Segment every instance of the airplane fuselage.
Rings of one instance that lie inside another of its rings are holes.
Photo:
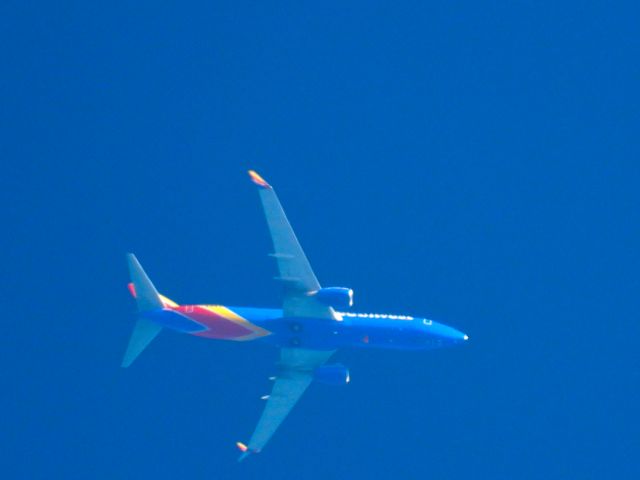
[[[260,452],[313,381],[335,385],[349,384],[349,371],[344,365],[327,363],[337,349],[350,347],[407,350],[424,350],[447,347],[465,342],[469,337],[454,328],[425,318],[416,318],[406,315],[352,313],[354,291],[344,286],[322,286],[315,275],[271,185],[252,169],[249,174],[251,181],[256,185],[271,237],[273,250],[268,254],[276,260],[278,271],[276,279],[283,285],[282,308],[227,307],[220,305],[179,305],[159,293],[133,254],[127,254],[130,277],[129,289],[137,304],[138,316],[122,362],[122,367],[128,367],[157,335],[164,328],[202,337],[220,340],[261,342],[277,347],[280,351],[271,395],[262,396],[266,404],[255,430],[247,443],[237,442],[241,461],[250,454]]]
[[[338,320],[284,317],[282,309],[243,307],[227,307],[219,305],[189,305],[173,306],[167,305],[162,309],[146,312],[141,315],[164,327],[197,336],[221,340],[244,341],[254,340],[268,343],[278,347],[296,347],[319,350],[331,350],[348,347],[421,350],[448,347],[463,342],[468,338],[465,334],[451,327],[431,320],[403,315],[368,314],[345,312],[338,312]]]

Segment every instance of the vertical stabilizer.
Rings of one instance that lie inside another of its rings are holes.
[[[134,286],[135,296],[139,311],[145,311],[163,308],[163,303],[158,293],[153,284],[138,261],[134,254],[130,253],[127,256],[131,282]]]
[[[127,257],[132,287],[132,293],[134,293],[139,312],[161,309],[164,307],[161,297],[158,293],[153,284],[134,255],[129,253]],[[121,365],[125,368],[129,366],[159,333],[162,327],[143,317],[138,317]]]

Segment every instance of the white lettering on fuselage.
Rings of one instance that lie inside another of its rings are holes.
[[[410,316],[402,315],[385,314],[363,313],[344,313],[340,312],[340,315],[349,317],[368,318],[376,318],[398,320],[413,320],[414,318]]]

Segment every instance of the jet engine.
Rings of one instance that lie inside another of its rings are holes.
[[[350,308],[353,304],[353,290],[349,288],[339,287],[329,287],[323,288],[309,294],[324,304],[337,309],[345,309]]]
[[[350,380],[349,370],[343,364],[330,364],[318,367],[314,372],[314,380],[329,385],[339,386],[348,384]]]

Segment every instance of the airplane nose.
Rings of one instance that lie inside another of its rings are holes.
[[[434,322],[432,322],[430,326],[429,332],[439,338],[443,341],[448,344],[456,344],[465,342],[470,338],[466,334],[452,327]]]
[[[445,338],[450,341],[454,343],[460,343],[464,342],[468,340],[468,336],[462,332],[451,327],[448,327],[443,333]]]
[[[462,332],[456,330],[454,334],[450,337],[455,343],[463,343],[467,341],[468,341],[469,337],[465,334]]]

